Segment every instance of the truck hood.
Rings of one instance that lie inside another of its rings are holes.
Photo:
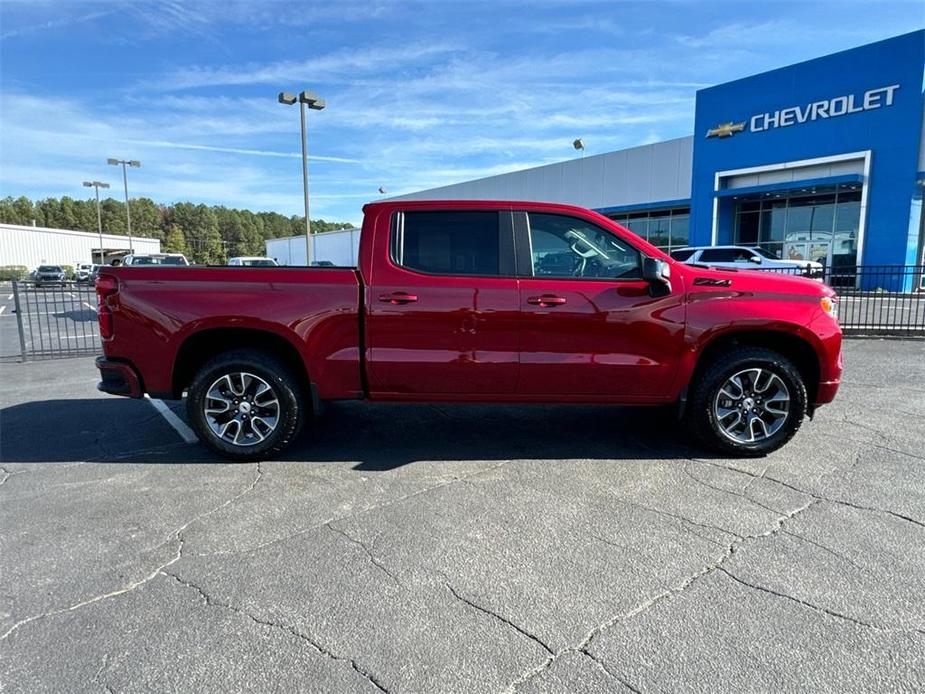
[[[673,260],[672,272],[684,276],[686,291],[695,291],[699,289],[729,289],[735,291],[789,294],[818,297],[835,295],[835,291],[823,283],[809,278],[766,271],[717,268],[695,265],[688,265]]]

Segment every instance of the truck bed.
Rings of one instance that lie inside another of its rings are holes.
[[[105,267],[100,275],[117,277],[120,286],[113,305],[113,339],[104,342],[104,352],[109,359],[129,358],[145,377],[144,389],[156,397],[179,397],[175,368],[181,348],[186,356],[205,341],[225,342],[227,348],[247,343],[247,331],[266,331],[277,335],[298,350],[320,398],[337,399],[361,397],[359,312],[361,299],[360,284],[356,270],[345,268],[155,267]]]

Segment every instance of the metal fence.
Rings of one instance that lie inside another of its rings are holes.
[[[62,285],[40,286],[32,281],[13,281],[12,286],[13,303],[16,319],[18,357],[23,361],[97,354],[102,351],[97,319],[95,287],[90,283],[67,282]],[[3,357],[9,357],[14,336],[5,333],[3,337]]]

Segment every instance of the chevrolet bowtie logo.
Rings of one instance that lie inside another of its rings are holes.
[[[745,122],[736,123],[728,122],[730,123],[721,124],[714,128],[708,130],[706,136],[707,138],[716,137],[724,138],[729,137],[736,133],[744,131],[745,127]]]

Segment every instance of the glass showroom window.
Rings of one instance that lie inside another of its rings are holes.
[[[758,246],[779,258],[810,259],[836,266],[852,265],[856,263],[856,240],[860,217],[860,184],[842,184],[837,187],[816,188],[808,195],[768,194],[760,200],[743,200],[736,205],[734,242],[741,245]]]
[[[678,208],[669,210],[657,210],[640,212],[613,214],[608,216],[634,233],[667,253],[674,249],[686,246],[689,242],[689,225],[690,217],[689,208]]]

